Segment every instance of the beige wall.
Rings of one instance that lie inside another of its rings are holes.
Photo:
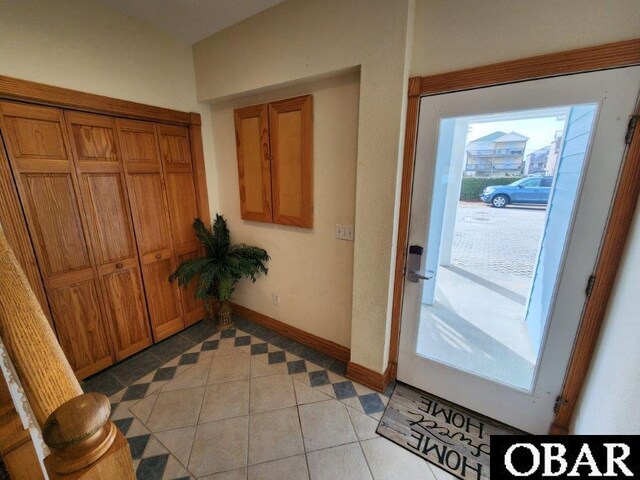
[[[289,0],[197,43],[194,50],[199,100],[215,102],[336,72],[361,65],[357,154],[351,336],[352,361],[381,372],[386,368],[389,332],[391,276],[395,238],[396,197],[402,120],[408,70],[408,42],[411,28],[412,0]],[[333,325],[334,318],[322,319],[326,331],[344,331],[345,325]],[[260,243],[261,239],[256,230],[245,240]],[[303,305],[309,294],[301,287],[299,300]],[[305,233],[291,232],[303,240]],[[315,207],[320,208],[320,200],[316,194]],[[289,268],[293,262],[289,261],[282,268]],[[340,222],[337,217],[330,221],[334,224]],[[349,336],[343,335],[340,341],[344,342]],[[277,268],[275,259],[270,268]]]
[[[640,205],[638,205],[633,227],[630,233],[620,269],[597,348],[571,431],[574,434],[638,434],[640,430],[640,418],[637,414],[637,404],[640,393],[640,329],[637,324],[640,317],[640,297],[637,292],[640,281],[640,213]]]
[[[234,242],[254,243],[267,250],[271,257],[268,276],[261,278],[254,284],[249,281],[241,282],[235,294],[235,302],[303,330],[346,346],[350,347],[353,267],[353,242],[335,239],[335,223],[354,225],[359,89],[359,73],[350,74],[228,102],[212,107],[213,128],[220,208],[227,219]],[[314,227],[310,230],[241,220],[233,108],[297,96],[312,93],[314,106]],[[280,294],[280,306],[273,305],[272,293]]]
[[[411,69],[411,75],[426,75],[560,51],[640,37],[640,6],[637,0],[483,0],[416,0],[414,40]]]
[[[203,131],[210,132],[210,115],[208,106],[197,103],[192,50],[191,46],[149,26],[112,10],[93,0],[0,0],[0,74],[117,98],[185,111],[196,111],[202,115]],[[210,162],[213,150],[211,135],[204,134],[203,139],[205,156]],[[210,189],[209,194],[213,210],[217,202],[216,191]],[[215,184],[214,168],[207,170],[210,185]]]

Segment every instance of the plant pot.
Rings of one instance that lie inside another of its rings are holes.
[[[234,322],[231,315],[231,308],[228,302],[222,302],[218,310],[217,317],[216,327],[220,330],[228,330],[234,326]]]

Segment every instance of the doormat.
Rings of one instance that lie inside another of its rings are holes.
[[[524,433],[435,396],[405,385],[398,383],[390,399],[377,429],[377,433],[450,473],[463,480],[490,480],[490,452],[489,439],[491,435],[511,435]]]

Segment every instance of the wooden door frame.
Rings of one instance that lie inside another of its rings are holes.
[[[559,76],[640,65],[640,38],[630,40],[533,57],[422,77],[411,77],[409,81],[399,220],[394,281],[389,359],[389,369],[392,379],[396,379],[404,285],[404,273],[408,244],[408,236],[420,106],[422,97]],[[625,152],[625,157],[618,181],[594,273],[595,279],[591,295],[586,301],[560,397],[559,407],[550,430],[551,434],[567,434],[596,345],[631,224],[640,192],[640,128],[636,128]],[[633,117],[637,119],[640,111],[638,106]]]

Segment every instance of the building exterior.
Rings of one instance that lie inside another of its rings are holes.
[[[466,147],[466,163],[464,176],[495,177],[518,175],[523,174],[524,162],[524,151],[529,138],[516,132],[504,133],[506,132],[497,131],[468,143]]]
[[[545,174],[553,176],[555,173],[557,166],[557,162],[560,155],[563,141],[563,132],[564,131],[560,130],[555,133],[555,138],[551,144],[549,153],[545,168]]]
[[[544,173],[546,170],[549,157],[552,146],[548,145],[537,150],[533,152],[526,156],[523,174],[528,175],[539,173]]]

